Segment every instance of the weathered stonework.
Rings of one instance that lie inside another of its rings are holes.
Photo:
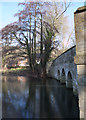
[[[76,48],[75,46],[71,48],[62,54],[54,60],[49,70],[49,76],[50,76],[60,81],[62,82],[60,83],[65,83],[67,87],[71,88],[72,86],[73,88],[73,90],[76,95],[78,92],[79,103],[80,115],[80,119],[82,118],[86,119],[86,6],[85,6],[83,7],[78,8],[76,12],[74,14],[75,29],[76,43]]]
[[[74,60],[77,65],[77,69],[78,79],[77,77],[78,84],[78,88],[79,102],[80,114],[80,118],[82,118],[86,119],[86,46],[85,48],[86,44],[86,32],[85,34],[86,30],[86,6],[78,8],[76,12],[74,14],[75,27],[76,43],[76,57],[75,55]]]
[[[49,72],[49,76],[50,76],[58,80],[62,83],[65,83],[67,88],[73,88],[74,93],[77,94],[77,67],[75,63],[74,65],[74,57],[76,54],[76,46],[75,46],[71,48],[56,58],[53,62],[50,68]]]
[[[82,7],[81,7],[78,9],[77,10],[74,14],[75,29],[76,43],[76,55],[74,59],[75,63],[78,64],[86,64],[86,46],[85,48],[86,42],[86,38],[85,31],[86,27],[85,29],[86,23],[85,24],[86,19],[86,15],[85,17],[86,13],[86,6]]]

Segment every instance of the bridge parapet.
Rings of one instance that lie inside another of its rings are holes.
[[[55,66],[57,65],[55,64],[60,64],[63,63],[61,64],[65,63],[69,63],[67,62],[72,63],[74,61],[74,57],[76,54],[76,48],[75,47],[77,46],[74,46],[72,47],[63,53],[54,60],[52,66],[56,65]]]

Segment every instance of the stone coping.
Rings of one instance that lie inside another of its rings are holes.
[[[72,49],[76,47],[76,45],[74,45],[74,46],[70,48],[64,52],[60,55],[55,58],[57,59],[54,59],[52,63],[61,56]]]
[[[81,12],[85,12],[86,10],[86,6],[82,6],[84,7],[80,7],[73,13],[76,14]]]

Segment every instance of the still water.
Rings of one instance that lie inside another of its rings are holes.
[[[53,79],[48,79],[45,81],[39,80],[34,78],[29,78],[22,76],[3,76],[2,83],[3,92],[2,99],[2,108],[3,118],[79,118],[79,111],[78,100],[73,94],[72,89],[68,89],[65,87],[66,86],[59,83],[59,82]]]

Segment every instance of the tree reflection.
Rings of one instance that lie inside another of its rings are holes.
[[[17,77],[13,77],[9,76],[11,77],[3,77],[3,81],[2,85],[3,91],[3,99],[2,97],[3,105],[3,117],[14,118],[63,118],[61,117],[65,118],[69,117],[70,118],[79,118],[79,111],[78,102],[77,98],[73,96],[73,93],[71,89],[67,89],[64,85],[62,85],[58,82],[52,79],[47,79],[46,82],[41,81],[31,78],[27,79],[29,78],[24,77],[24,81],[23,79],[22,81],[23,77],[19,76]]]

